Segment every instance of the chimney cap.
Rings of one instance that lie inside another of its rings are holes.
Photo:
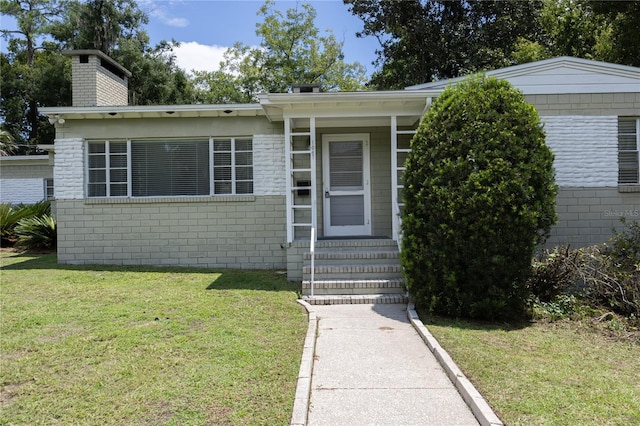
[[[63,50],[62,54],[66,56],[72,57],[84,55],[96,56],[102,60],[107,62],[114,67],[115,67],[120,71],[128,78],[132,77],[132,73],[102,51],[95,49],[80,49],[78,50]]]
[[[321,88],[321,84],[319,83],[308,83],[304,84],[292,84],[291,89],[292,87],[293,93],[319,93]]]

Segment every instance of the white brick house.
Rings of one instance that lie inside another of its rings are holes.
[[[71,107],[44,108],[43,112],[57,122],[55,148],[55,195],[59,232],[58,258],[61,263],[141,264],[249,268],[286,268],[290,279],[300,279],[312,232],[320,240],[355,238],[362,242],[374,237],[397,241],[399,226],[396,213],[401,201],[403,164],[409,148],[409,142],[425,111],[447,84],[455,84],[456,79],[411,87],[401,91],[321,93],[303,85],[294,93],[262,95],[257,104],[214,105],[126,106],[119,100],[100,100],[101,92],[95,91],[96,99],[75,93],[85,87],[76,82],[74,73],[74,97],[83,101]],[[560,189],[557,205],[559,221],[552,233],[551,243],[587,244],[606,241],[621,216],[640,219],[639,157],[640,141],[640,69],[573,58],[564,57],[492,71],[488,74],[511,81],[536,106],[545,124],[548,145],[555,153],[556,176]],[[74,60],[74,66],[93,66],[100,73],[100,63],[110,63],[99,52],[83,51],[90,58]],[[120,70],[121,83],[126,84],[127,70]]]

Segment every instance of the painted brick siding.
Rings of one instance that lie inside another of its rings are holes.
[[[254,188],[254,194],[259,195],[280,195],[284,196],[286,191],[284,149],[284,135],[254,135],[253,140]]]
[[[58,234],[58,262],[67,264],[165,265],[254,269],[285,268],[287,263],[284,245],[286,238],[284,196],[261,197],[228,197],[213,201],[187,199],[170,202],[149,202],[93,203],[80,200],[57,200]]]
[[[56,148],[54,174],[54,198],[59,199],[80,199],[84,198],[84,177],[85,175],[83,166],[84,162],[84,140],[77,138],[72,139],[56,139],[55,144]]]
[[[542,117],[547,135],[546,140],[548,146],[555,154],[554,164],[556,181],[559,186],[574,186],[597,187],[617,186],[617,120],[615,116],[559,116],[555,117]]]
[[[30,178],[24,179],[10,179],[2,179],[0,186],[0,203],[6,203],[17,204],[21,203],[30,204],[35,203],[44,199],[44,186],[43,179]]]
[[[558,222],[553,228],[546,246],[563,245],[569,244],[573,247],[577,247],[607,242],[612,235],[612,228],[622,229],[621,219],[640,221],[640,193],[620,193],[617,188],[581,187],[561,187],[556,202],[556,210],[558,214]]]
[[[45,179],[51,179],[53,176],[53,168],[47,156],[38,156],[40,159],[25,157],[3,157],[0,166],[0,202],[16,204],[21,203],[31,204],[45,199]]]

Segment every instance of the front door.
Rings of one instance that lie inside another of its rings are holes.
[[[325,236],[371,236],[370,174],[369,167],[369,134],[341,134],[339,135],[323,135],[323,173],[324,195],[323,211]]]

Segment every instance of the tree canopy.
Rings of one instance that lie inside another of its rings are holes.
[[[379,38],[380,46],[375,63],[378,69],[373,75],[369,84],[378,89],[391,89],[493,69],[558,56],[567,55],[640,67],[640,1],[554,0],[516,1],[454,0],[344,0],[350,11],[363,21],[363,28],[357,35],[361,37],[371,36]]]
[[[197,81],[205,91],[205,99],[213,101],[255,101],[258,94],[287,92],[294,83],[319,83],[323,91],[352,91],[362,89],[366,79],[363,66],[358,63],[344,63],[343,44],[337,41],[332,33],[321,35],[314,22],[317,15],[316,10],[309,4],[298,5],[283,12],[276,9],[274,0],[267,0],[257,13],[265,19],[256,25],[256,33],[261,39],[260,46],[252,47],[239,42],[225,52],[225,57],[218,72],[196,74]]]
[[[363,20],[364,27],[359,36],[375,36],[380,40],[381,46],[376,64],[380,69],[373,74],[370,84],[380,89],[398,89],[411,85],[444,78],[449,78],[481,70],[497,68],[513,64],[511,56],[519,37],[529,38],[535,33],[536,21],[532,17],[536,15],[541,3],[536,1],[518,1],[416,0],[397,1],[393,0],[344,0],[352,13]]]

